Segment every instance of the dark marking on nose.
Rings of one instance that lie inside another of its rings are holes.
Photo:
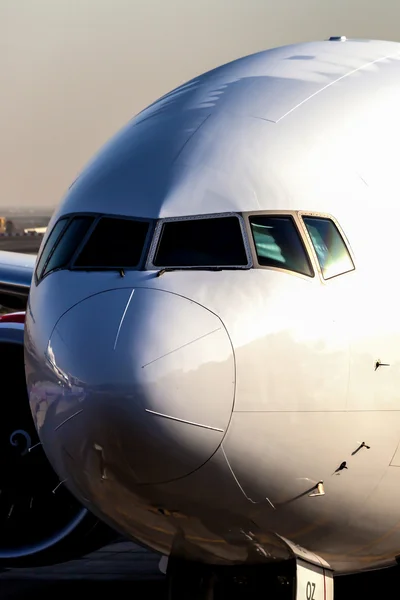
[[[375,370],[374,368],[375,372],[379,367],[384,366],[388,366],[386,367],[390,366],[390,364],[384,363],[383,363],[379,360],[377,360],[375,364]]]
[[[343,461],[340,465],[334,472],[332,475],[338,473],[343,470],[346,469],[348,469],[346,461]]]
[[[362,442],[358,448],[354,451],[352,452],[352,456],[353,456],[359,452],[362,448],[370,449],[370,446],[366,445],[365,442]]]
[[[289,57],[285,60],[300,60],[298,61],[305,60],[314,60],[316,57],[312,55],[294,55]]]

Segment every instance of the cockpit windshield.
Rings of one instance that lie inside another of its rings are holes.
[[[98,220],[93,230],[74,263],[74,268],[132,268],[137,267],[140,262],[149,228],[149,222],[145,221],[125,218],[124,219],[113,217],[103,217]]]
[[[303,220],[306,226],[316,253],[324,279],[329,279],[338,275],[354,270],[354,265],[346,245],[335,224],[331,219],[311,216],[303,216]]]
[[[185,216],[155,220],[125,216],[90,214],[76,214],[61,217],[52,229],[38,261],[36,271],[36,283],[51,272],[62,269],[93,270],[126,269],[137,270],[146,269],[163,271],[185,269],[214,269],[277,268],[314,278],[313,261],[308,250],[312,241],[323,278],[327,279],[355,269],[354,264],[346,244],[334,222],[328,217],[302,214],[297,217],[287,212],[283,214],[257,214],[222,213],[189,217]],[[247,232],[244,222],[248,218]],[[306,229],[311,238],[307,241]],[[249,242],[252,235],[254,246]],[[305,226],[301,228],[301,218]]]
[[[291,216],[278,216],[258,215],[250,217],[250,223],[257,254],[258,261],[261,266],[282,268],[309,276],[314,276],[313,271],[308,257],[293,219]]]
[[[161,230],[153,262],[155,267],[191,267],[195,268],[208,267],[245,267],[249,264],[249,260],[244,243],[243,233],[239,218],[236,214],[229,216],[212,216],[204,218],[189,218],[177,220],[167,220],[161,223]]]

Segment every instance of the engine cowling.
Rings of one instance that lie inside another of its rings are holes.
[[[0,405],[1,409],[0,422],[0,567],[23,567],[53,564],[76,558],[101,547],[117,538],[117,534],[96,518],[77,501],[59,480],[49,463],[40,444],[30,411],[26,387],[24,364],[24,312],[0,316]]]

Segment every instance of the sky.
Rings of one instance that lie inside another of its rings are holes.
[[[200,73],[241,56],[279,45],[309,40],[322,39],[335,35],[400,41],[400,0],[0,0],[0,206],[55,207],[82,167],[107,139],[143,108],[163,94]]]

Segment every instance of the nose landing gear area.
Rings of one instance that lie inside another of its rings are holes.
[[[333,576],[332,571],[324,566],[314,564],[296,556],[290,560],[268,565],[231,567],[213,566],[191,563],[174,558],[169,561],[167,569],[167,578],[168,600],[258,600],[262,598],[270,598],[274,600],[333,600]]]
[[[173,582],[171,576],[172,561],[170,561],[168,577],[165,578],[166,568],[158,567],[161,556],[122,539],[78,560],[52,566],[0,570],[0,600],[32,600],[32,596],[46,600],[61,595],[71,597],[78,595],[112,598],[124,597],[127,593],[136,600],[164,600],[171,598],[172,584],[175,588],[174,592],[178,598],[207,598],[206,591],[209,599],[240,600],[296,600],[294,583],[296,564],[295,559],[263,567],[242,567],[235,577],[228,576],[230,567],[219,567],[220,578],[217,582],[206,573],[203,578],[205,583],[196,584],[203,596],[194,594],[193,576],[196,572],[196,566],[189,570],[188,563],[175,562],[173,569],[177,566],[176,577]],[[335,600],[380,600],[384,598],[390,600],[397,598],[400,584],[400,570],[398,566],[371,572],[335,577]],[[307,599],[307,588],[302,596],[299,585],[297,598]],[[184,581],[189,588],[185,592]],[[327,600],[331,599],[327,589]],[[320,598],[315,591],[314,598]]]

